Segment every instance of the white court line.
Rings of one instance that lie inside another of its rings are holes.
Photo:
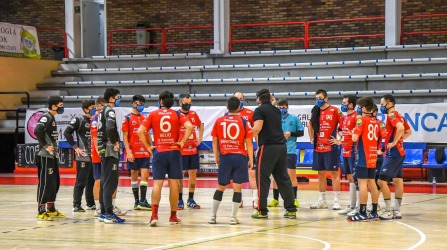
[[[392,221],[399,224],[400,224],[409,228],[415,231],[419,234],[420,238],[419,242],[412,246],[406,249],[407,250],[411,250],[415,249],[421,245],[426,241],[426,236],[423,232],[416,228],[412,226],[401,222],[396,221]]]
[[[186,245],[199,243],[213,240],[217,240],[223,238],[245,234],[257,231],[264,229],[263,227],[261,228],[257,228],[248,230],[240,231],[232,233],[219,235],[211,237],[197,239],[195,240],[186,241],[173,244],[166,245],[152,248],[144,249],[147,250],[160,249],[164,249],[176,247]]]
[[[293,237],[297,238],[301,238],[310,240],[319,242],[323,244],[324,244],[325,248],[324,246],[323,250],[327,250],[331,248],[331,247],[330,243],[327,242],[319,239],[303,236],[295,235],[285,234],[275,233],[271,233],[257,232],[257,234],[262,234],[277,235]]]

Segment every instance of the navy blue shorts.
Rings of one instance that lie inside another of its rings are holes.
[[[376,172],[375,174],[375,172],[376,168],[368,168],[361,166],[355,166],[355,174],[357,179],[375,179]]]
[[[138,171],[142,168],[149,169],[150,165],[150,158],[136,158],[135,157],[134,162],[127,161],[127,169],[130,170],[134,170]]]
[[[376,164],[376,175],[379,175],[380,173],[381,168],[383,163],[383,159],[384,159],[383,155],[378,155],[377,161]]]
[[[338,171],[339,157],[339,150],[337,146],[333,146],[331,151],[327,152],[315,152],[314,150],[313,157],[313,161],[312,170],[317,171]]]
[[[355,170],[355,154],[354,151],[351,155],[351,157],[343,157],[343,161],[342,174],[354,174]]]
[[[247,172],[248,166],[248,157],[240,154],[228,154],[226,155],[220,155],[220,163],[218,169],[218,181],[219,185],[228,185],[232,179],[234,183],[241,184],[249,181],[248,170]]]
[[[92,163],[93,167],[93,175],[95,180],[100,180],[101,176],[101,163]]]
[[[295,154],[287,154],[287,168],[290,169],[296,169],[297,155]]]
[[[166,173],[170,179],[182,179],[183,172],[182,171],[182,164],[181,153],[177,150],[171,150],[173,151],[158,152],[154,154],[153,159],[153,168],[152,166],[153,178],[155,180],[161,180],[165,179]]]
[[[198,152],[197,154],[191,155],[183,155],[181,156],[182,160],[182,167],[184,171],[189,170],[198,170],[200,167],[200,158]]]
[[[399,156],[401,155],[395,156],[391,156],[388,150],[385,158],[384,156],[384,160],[380,171],[380,175],[389,176],[387,177],[394,178],[402,178],[403,176],[403,166],[404,156]]]

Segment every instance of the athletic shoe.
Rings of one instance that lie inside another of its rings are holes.
[[[358,207],[354,207],[356,208],[352,209],[353,210],[349,212],[348,211],[347,216],[353,216],[359,212],[359,208]]]
[[[268,219],[268,215],[264,215],[259,212],[260,211],[255,211],[255,212],[251,214],[251,218],[256,219]]]
[[[339,201],[340,200],[334,200],[334,201],[333,205],[332,210],[340,210],[341,208]]]
[[[123,211],[116,206],[114,206],[113,211],[114,214],[118,216],[122,216],[126,215],[127,212],[126,211],[122,212]]]
[[[393,213],[393,219],[402,219],[401,212],[399,211],[394,210]]]
[[[328,208],[326,200],[318,200],[318,201],[310,206],[310,209],[326,209]]]
[[[275,199],[272,199],[268,204],[267,206],[270,207],[279,207],[279,201]]]
[[[85,212],[85,209],[82,208],[81,205],[74,205],[73,209],[71,210],[74,212]]]
[[[94,203],[93,205],[89,206],[91,205],[87,205],[85,210],[96,210],[96,206]]]
[[[353,216],[348,216],[347,219],[348,221],[353,222],[368,222],[368,217],[366,214],[358,213],[357,213]]]
[[[94,217],[99,217],[100,213],[100,209],[98,209],[94,211]]]
[[[181,223],[181,220],[176,216],[171,216],[169,219],[169,223],[172,225],[179,224]]]
[[[252,202],[252,205],[253,209],[257,209],[258,207],[258,199],[254,199]]]
[[[179,200],[178,202],[178,206],[177,209],[180,210],[184,210],[184,204],[183,200]]]
[[[136,206],[140,209],[137,210],[143,210],[150,211],[152,210],[151,205],[146,201],[148,200],[142,202],[138,202],[140,203]]]
[[[393,219],[393,211],[391,210],[386,210],[378,217],[382,220],[389,220]]]
[[[215,216],[211,216],[210,221],[209,219],[208,224],[216,224],[216,217]]]
[[[189,199],[187,202],[187,207],[196,209],[200,209],[201,208],[200,205],[197,204],[193,199]]]
[[[296,219],[296,212],[286,211],[283,216],[285,217],[283,218]]]
[[[47,212],[50,217],[59,218],[64,218],[66,217],[65,214],[62,213],[57,210],[53,212],[49,211],[51,212]]]
[[[243,208],[243,201],[242,199],[239,207],[239,208]]]
[[[134,210],[140,210],[141,208],[139,206],[139,202],[137,199],[134,204]]]
[[[150,222],[150,226],[152,227],[156,227],[158,224],[158,215],[153,216],[155,215],[151,216]]]
[[[229,223],[231,225],[235,225],[239,224],[239,220],[237,218],[233,217],[231,217]]]
[[[109,224],[120,224],[125,222],[125,219],[123,219],[114,214],[113,215],[109,215],[105,216],[104,221],[104,223]]]
[[[43,212],[45,213],[39,214],[37,216],[37,220],[40,221],[53,221],[53,218],[50,217],[47,212]]]
[[[350,213],[351,211],[355,210],[355,208],[351,208],[351,207],[349,204],[345,209],[339,210],[337,213],[340,215],[346,215]],[[355,213],[351,215],[351,216],[355,214]],[[357,214],[357,211],[356,212]]]
[[[368,220],[376,221],[380,221],[379,215],[376,213],[370,213],[368,216]]]
[[[98,217],[98,221],[100,222],[104,222],[104,220],[106,216],[104,214],[100,213],[99,213]]]
[[[298,207],[299,209],[300,205],[298,201],[298,199],[295,199],[294,204],[297,209]]]

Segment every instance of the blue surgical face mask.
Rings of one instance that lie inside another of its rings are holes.
[[[183,104],[182,102],[181,106],[183,110],[188,111],[190,110],[191,106],[191,104]]]
[[[56,109],[57,114],[63,114],[64,112],[64,107],[57,107],[57,111]]]
[[[241,109],[244,105],[244,100],[240,100],[240,107]]]
[[[118,99],[115,99],[115,107],[118,107],[120,105],[121,99],[122,98]]]
[[[144,108],[145,108],[144,105],[137,105],[136,108],[138,112],[143,112]]]
[[[342,104],[340,109],[341,109],[342,112],[347,112],[349,110],[348,105],[344,104]]]
[[[96,108],[95,108],[91,110],[89,110],[89,114],[91,115],[95,115],[96,113]]]
[[[287,114],[288,110],[285,108],[280,108],[281,115],[284,116]]]
[[[382,114],[387,114],[388,109],[386,108],[386,104],[385,106],[380,106],[380,110]]]
[[[316,100],[316,104],[318,107],[322,107],[325,103],[324,99],[318,99]]]
[[[360,115],[364,112],[362,112],[362,108],[360,107],[358,107],[356,111],[358,115]]]

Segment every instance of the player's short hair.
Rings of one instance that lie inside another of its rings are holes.
[[[187,93],[183,93],[179,95],[179,100],[181,100],[185,98],[187,99],[191,98],[191,95]]]
[[[240,100],[238,98],[233,96],[234,97],[230,97],[227,102],[227,107],[230,113],[234,113],[237,112],[238,109],[240,104]]]
[[[87,109],[91,106],[95,105],[95,101],[92,99],[86,99],[84,100],[83,100],[81,105],[82,109]]]
[[[357,103],[360,107],[362,107],[366,108],[367,111],[371,112],[371,111],[375,105],[374,106],[374,101],[372,97],[366,96],[367,97],[363,97],[358,100]]]
[[[146,100],[145,99],[142,95],[134,95],[132,98],[132,103],[136,102],[137,101],[142,102],[140,103],[145,103]]]
[[[51,96],[48,98],[47,105],[48,103],[48,108],[51,109],[52,105],[58,106],[56,105],[60,103],[64,101],[63,100],[60,96]]]
[[[270,91],[267,89],[263,89],[259,90],[256,94],[257,98],[258,98],[262,101],[260,102],[265,102],[270,101]]]
[[[96,105],[100,104],[103,105],[108,102],[103,98],[105,97],[101,96],[100,96],[96,99],[95,104]]]
[[[386,94],[382,96],[383,99],[388,102],[392,102],[394,104],[396,103],[395,100],[394,96],[390,94]]]
[[[277,101],[277,106],[287,106],[288,108],[288,100],[284,98],[280,99]]]
[[[120,94],[120,91],[118,89],[114,88],[107,88],[104,93],[104,100],[105,98],[106,102],[110,102],[109,101],[111,97],[115,97],[116,95]]]
[[[344,95],[343,98],[346,99],[344,98],[348,99],[348,105],[351,104],[353,104],[353,107],[357,106],[356,105],[357,98],[356,96],[351,94],[346,94],[348,95]]]
[[[160,94],[159,95],[159,100],[162,100],[163,102],[163,106],[167,108],[171,108],[173,106],[174,102],[174,94],[169,91],[164,91]]]
[[[328,96],[326,90],[323,89],[319,89],[316,91],[316,95],[322,94],[325,99],[327,96]]]
[[[373,106],[371,110],[372,113],[377,112],[378,112],[378,108],[377,105],[373,105]]]

